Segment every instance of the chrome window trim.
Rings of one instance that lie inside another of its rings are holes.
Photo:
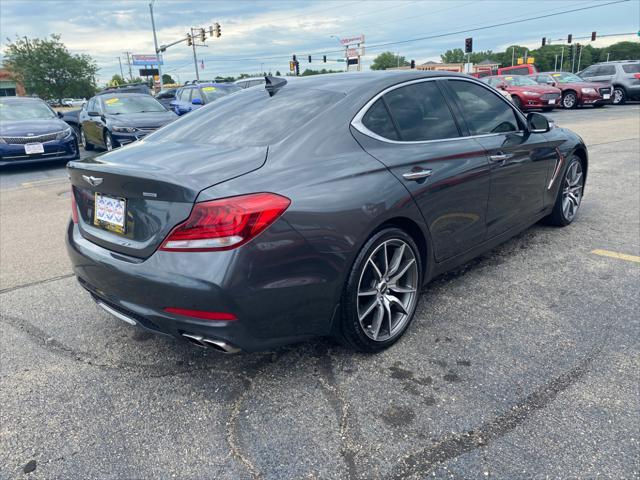
[[[463,77],[451,76],[440,76],[436,77],[430,77],[411,80],[396,84],[386,88],[377,94],[366,103],[355,115],[350,124],[352,126],[361,133],[369,137],[386,143],[403,145],[420,144],[425,144],[448,141],[454,141],[495,136],[507,134],[525,133],[525,130],[519,130],[511,132],[504,132],[484,134],[453,137],[440,139],[417,141],[407,141],[393,140],[383,137],[368,129],[362,122],[363,118],[375,102],[387,93],[399,88],[414,84],[432,81],[443,80],[455,80],[467,82],[482,86],[506,104],[523,123],[527,126],[527,121],[504,96],[495,91],[492,87],[482,82]]]

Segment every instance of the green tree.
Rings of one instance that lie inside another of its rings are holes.
[[[279,76],[277,77],[281,76],[281,73],[278,69],[275,74],[275,76]]]
[[[162,80],[163,84],[172,84],[176,83],[172,77],[168,74],[163,74],[162,76]]]
[[[23,84],[28,94],[34,94],[44,98],[55,98],[59,100],[65,97],[83,97],[87,98],[93,95],[96,90],[95,78],[98,68],[93,59],[88,55],[71,54],[60,40],[60,35],[53,34],[50,38],[40,39],[30,39],[26,37],[17,37],[15,41],[9,41],[4,52],[5,58],[5,66],[12,72],[13,76]]]
[[[407,62],[404,56],[399,56],[391,52],[387,51],[380,54],[374,58],[373,62],[370,67],[371,70],[385,70],[389,68],[395,68],[399,66],[409,66],[409,62]]]
[[[640,58],[640,42],[635,42],[626,41],[613,44],[611,46],[600,49],[599,61],[607,61],[607,52],[609,55],[609,60],[628,60],[632,59],[636,60]]]
[[[340,73],[343,71],[339,70],[330,70],[324,68],[320,70],[305,69],[301,76],[308,76],[321,74],[336,73]]]
[[[117,86],[125,84],[126,82],[122,76],[118,74],[115,74],[107,84],[107,86]]]
[[[441,54],[441,59],[443,63],[463,63],[465,60],[465,54],[463,50],[458,48],[452,50],[448,50],[443,54]]]

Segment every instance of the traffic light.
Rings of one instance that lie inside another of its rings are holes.
[[[577,51],[576,54],[577,56],[581,56],[580,55],[582,49],[582,45],[578,43],[579,44],[576,44]]]
[[[206,33],[204,28],[200,28],[200,36],[199,34],[200,40],[203,44],[204,43],[206,39]]]
[[[595,41],[596,39],[596,31],[593,31],[591,35],[591,41]]]
[[[473,43],[472,38],[466,38],[465,41],[465,53],[472,53],[473,47]]]
[[[543,37],[542,40],[542,46],[543,48],[546,44],[546,37]]]
[[[311,63],[312,62],[312,58],[311,55],[308,55],[308,63]]]
[[[410,64],[410,68],[413,69],[415,69],[415,60],[411,60]]]
[[[214,35],[217,39],[218,38],[221,36],[221,28],[220,24],[216,22],[214,25]]]
[[[327,61],[327,57],[325,54],[323,57],[323,62],[326,63]]]
[[[293,73],[295,70],[295,63],[294,61],[290,61],[289,63],[290,71],[291,72]]]
[[[193,42],[192,43],[192,38],[190,33],[187,33],[187,44],[188,46],[192,46]]]
[[[570,44],[572,43],[572,34],[568,34],[567,43]]]

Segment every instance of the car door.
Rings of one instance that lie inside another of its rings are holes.
[[[98,100],[95,96],[89,102],[87,106],[87,113],[82,125],[87,141],[92,144],[101,143],[102,139],[98,139],[97,134],[99,126],[100,118],[99,116],[93,116],[88,113],[95,112],[100,113]]]
[[[469,134],[485,148],[491,167],[491,181],[486,219],[487,223],[487,239],[491,238],[527,223],[546,208],[544,197],[546,179],[557,158],[556,150],[550,146],[544,133],[530,133],[524,118],[506,101],[494,92],[483,85],[461,79],[448,79],[446,84]]]
[[[484,149],[473,139],[464,137],[436,79],[421,79],[392,87],[377,96],[354,118],[352,131],[361,145],[367,152],[387,166],[412,195],[420,209],[429,228],[436,261],[441,261],[466,251],[483,241],[486,229],[485,218],[490,182],[490,167]]]

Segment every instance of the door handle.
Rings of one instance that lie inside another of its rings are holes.
[[[419,170],[407,172],[402,175],[405,180],[412,181],[416,181],[430,177],[432,174],[432,169],[423,169]]]
[[[502,153],[498,154],[494,154],[489,156],[489,160],[493,163],[503,163],[507,160],[513,157],[513,154],[505,154]]]

